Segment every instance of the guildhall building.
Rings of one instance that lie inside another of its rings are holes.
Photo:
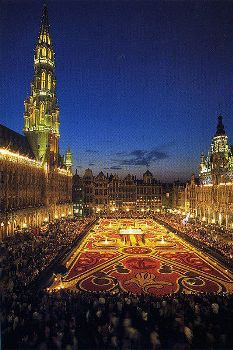
[[[105,175],[102,171],[95,177],[91,169],[87,169],[82,177],[76,173],[73,177],[73,192],[74,214],[76,215],[113,212],[129,212],[134,211],[142,213],[154,212],[162,208],[162,184],[154,178],[152,173],[148,170],[143,174],[143,179],[138,179],[133,175],[129,174],[124,178],[120,178],[117,174]]]

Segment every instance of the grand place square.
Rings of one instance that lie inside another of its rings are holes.
[[[0,253],[1,349],[113,350],[216,350],[233,348],[233,134],[232,112],[233,104],[231,58],[233,54],[233,6],[232,2],[99,1],[25,1],[4,1],[1,6],[1,62],[0,187]]]

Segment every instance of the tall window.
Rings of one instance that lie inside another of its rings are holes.
[[[45,87],[45,72],[42,72],[41,86],[42,89],[46,88]]]
[[[50,60],[51,58],[51,51],[52,50],[48,49],[48,56]]]
[[[48,88],[50,91],[51,87],[51,74],[48,74]]]
[[[46,48],[44,46],[42,49],[42,56],[45,57],[46,57]]]

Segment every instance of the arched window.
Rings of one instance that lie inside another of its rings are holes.
[[[51,74],[48,74],[48,90],[52,89],[51,88]]]
[[[51,51],[52,50],[48,49],[48,56],[51,61]]]
[[[45,72],[42,72],[41,86],[42,89],[46,88],[45,87]]]
[[[49,46],[50,44],[50,37],[48,35],[47,39]]]
[[[42,56],[45,57],[46,57],[46,48],[44,46],[42,49]]]
[[[47,41],[46,38],[46,34],[44,34],[43,37],[43,41],[46,42]]]

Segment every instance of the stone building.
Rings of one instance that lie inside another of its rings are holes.
[[[137,180],[136,183],[136,205],[137,211],[141,211],[142,212],[147,211],[151,211],[153,212],[159,209],[161,209],[162,203],[162,187],[160,183],[154,178],[153,179],[153,175],[148,169],[143,175],[143,179],[141,180]]]
[[[185,208],[185,183],[183,183],[178,180],[176,180],[176,181],[168,183],[163,183],[162,186],[162,206],[163,210],[174,210],[174,209],[179,211],[184,212]]]
[[[79,207],[82,202],[84,214],[98,213],[103,212],[125,211],[127,212],[134,211],[143,212],[148,211],[152,212],[161,208],[162,199],[162,188],[160,183],[154,179],[152,174],[148,171],[143,175],[143,180],[136,179],[135,176],[128,174],[125,178],[121,178],[117,175],[105,175],[102,171],[96,176],[94,176],[91,170],[87,169],[82,178],[76,173],[73,177],[73,193],[74,213],[76,208]]]
[[[82,217],[83,215],[83,183],[82,178],[78,175],[77,170],[73,176],[72,193],[73,211],[74,215]]]
[[[40,30],[36,45],[34,57],[34,73],[31,85],[31,94],[25,99],[24,128],[24,135],[19,134],[2,125],[0,127],[0,188],[1,192],[0,201],[0,224],[1,236],[12,233],[16,230],[39,226],[45,222],[72,215],[72,174],[71,170],[72,160],[70,149],[68,149],[64,158],[60,157],[59,146],[60,133],[59,110],[56,94],[56,85],[54,53],[48,20],[47,8],[44,6]]]
[[[183,183],[178,180],[173,182],[172,193],[172,208],[175,209],[179,210],[183,212],[185,209],[185,183]]]
[[[233,158],[232,147],[229,145],[228,140],[222,120],[222,116],[218,116],[217,130],[212,140],[210,148],[207,157],[202,152],[199,170],[199,178],[198,180],[193,176],[190,183],[187,184],[186,189],[186,211],[190,212],[191,216],[208,223],[215,223],[227,227],[233,227]]]

